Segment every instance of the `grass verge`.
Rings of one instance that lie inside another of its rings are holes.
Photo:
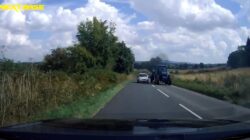
[[[228,101],[232,103],[241,105],[246,107],[250,107],[250,73],[249,68],[244,68],[242,69],[237,69],[221,71],[206,72],[206,73],[199,72],[186,74],[175,74],[173,77],[173,84],[177,86],[192,90],[213,97],[223,100]]]
[[[36,69],[32,70],[17,72],[0,72],[0,126],[5,126],[19,123],[28,122],[40,119],[60,118],[67,117],[88,117],[94,114],[98,109],[100,107],[120,89],[126,80],[133,78],[133,74],[129,75],[116,73],[109,70],[101,69],[93,69],[83,74],[69,74],[61,71],[47,72],[43,72]]]
[[[90,118],[92,117],[114,97],[129,81],[129,80],[126,81],[116,85],[112,86],[106,90],[103,91],[98,93],[93,96],[88,97],[84,97],[78,100],[67,105],[64,105],[56,109],[50,110],[39,115],[35,120],[47,119],[58,118],[67,118],[71,117],[78,118]]]
[[[206,84],[201,82],[195,81],[191,81],[185,80],[175,79],[173,82],[174,85],[188,89],[202,93],[206,95],[214,97],[220,99],[224,99],[224,93],[228,93],[228,90],[220,88],[221,87],[215,87],[214,85]]]

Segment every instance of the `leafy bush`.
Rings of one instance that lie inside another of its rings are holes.
[[[117,57],[116,55],[115,60],[114,71],[121,73],[127,73],[127,74],[131,72],[132,72],[133,69],[134,57],[130,49],[126,47],[126,46],[124,42],[120,43],[119,42],[117,47],[119,48],[116,53],[117,53]]]

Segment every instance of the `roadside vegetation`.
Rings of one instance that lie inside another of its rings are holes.
[[[229,55],[227,63],[228,67],[220,67],[217,69],[211,69],[189,70],[172,70],[173,76],[173,83],[178,86],[193,90],[213,97],[231,102],[237,104],[245,106],[250,108],[250,68],[246,68],[250,66],[250,39],[248,38],[246,45],[239,46],[237,50],[233,52]],[[239,68],[237,69],[230,69],[232,68]]]
[[[0,126],[4,126],[17,123],[43,119],[69,117],[83,117],[81,118],[91,117],[121,89],[127,80],[131,80],[133,69],[134,57],[131,51],[124,42],[119,42],[117,37],[114,34],[116,28],[106,21],[101,21],[95,18],[81,23],[78,27],[78,31],[77,36],[78,42],[73,45],[66,48],[59,48],[52,50],[51,54],[46,55],[42,62],[34,63],[16,63],[4,57],[0,58]]]
[[[208,72],[195,72],[195,70],[192,74],[191,72],[185,73],[179,72],[179,74],[174,74],[173,77],[173,84],[182,87],[196,91],[219,99],[225,100],[230,102],[248,107],[250,107],[250,68],[240,68],[238,69],[227,70],[223,70]]]

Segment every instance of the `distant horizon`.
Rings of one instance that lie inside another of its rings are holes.
[[[166,60],[162,60],[165,61],[169,61],[173,63],[181,63],[185,64],[183,63],[192,64],[201,64],[199,63],[207,64],[227,64],[227,62],[223,63],[210,63],[198,62],[198,63],[192,62],[178,61]],[[13,61],[16,63],[41,63],[44,61]],[[139,59],[138,61],[136,60],[135,59],[135,63],[140,62],[148,62],[151,60],[144,60],[140,61]]]
[[[227,62],[223,63],[210,63],[198,62],[198,63],[192,62],[176,61],[166,60],[162,60],[164,61],[168,61],[172,63],[180,63],[185,64],[183,63],[190,64],[200,64],[200,63],[207,64],[227,64]],[[138,62],[148,62],[151,60],[148,60],[144,61],[135,61],[135,63]]]

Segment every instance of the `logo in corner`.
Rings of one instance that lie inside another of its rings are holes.
[[[18,12],[23,11],[43,11],[45,7],[43,4],[0,4],[0,11],[14,11]]]

